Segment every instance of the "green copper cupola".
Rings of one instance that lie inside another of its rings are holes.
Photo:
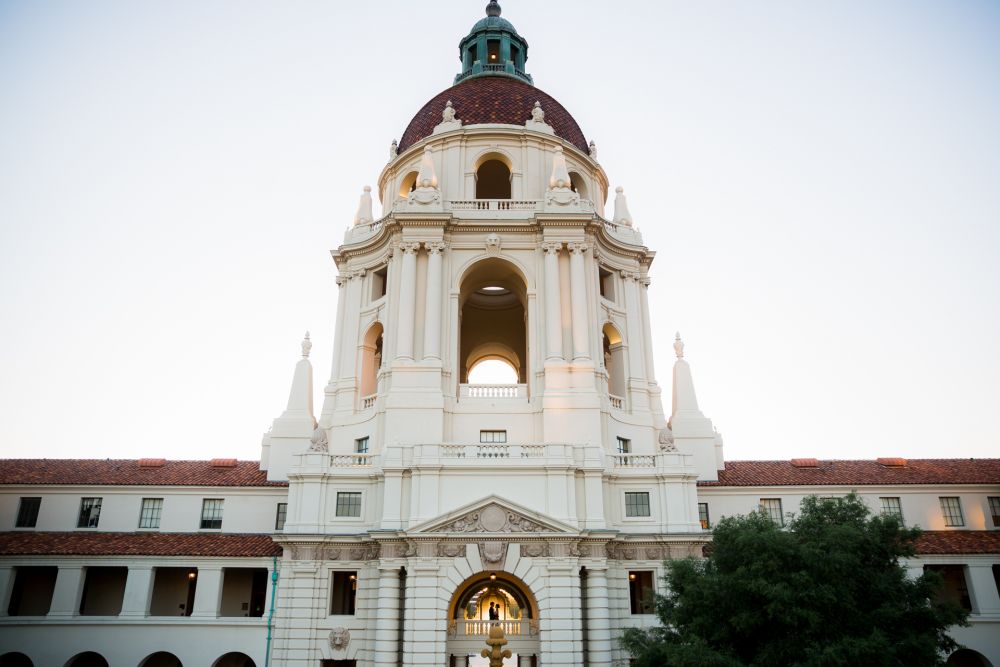
[[[455,78],[455,84],[470,77],[490,75],[511,76],[533,85],[533,79],[525,70],[528,47],[527,41],[519,35],[513,25],[501,16],[501,8],[496,0],[491,0],[486,8],[486,17],[477,22],[466,37],[460,42],[459,49],[462,70]]]

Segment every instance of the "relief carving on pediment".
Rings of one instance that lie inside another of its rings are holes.
[[[518,513],[504,508],[496,504],[490,504],[483,508],[472,511],[452,521],[441,528],[441,532],[474,533],[480,532],[497,533],[529,533],[542,531],[543,527],[535,521]]]

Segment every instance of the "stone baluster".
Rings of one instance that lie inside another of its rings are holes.
[[[558,242],[542,243],[542,248],[545,253],[544,262],[545,293],[546,345],[546,358],[552,360],[563,360],[562,347],[561,303],[561,293],[559,281],[559,270],[558,259],[562,244]]]
[[[441,334],[442,292],[442,274],[443,252],[447,245],[442,242],[427,242],[425,245],[428,255],[426,300],[424,330],[424,358],[440,360]]]
[[[585,272],[585,257],[589,247],[583,243],[570,243],[568,246],[570,254],[571,303],[573,342],[573,357],[574,361],[590,359],[591,355],[590,349],[587,301],[587,284]]]
[[[416,285],[416,254],[420,246],[419,242],[408,242],[400,244],[400,248],[403,254],[399,290],[398,320],[396,350],[396,358],[413,360],[414,356],[413,350],[414,340]]]

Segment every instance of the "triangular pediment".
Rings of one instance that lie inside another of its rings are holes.
[[[577,534],[579,530],[570,525],[524,507],[495,495],[491,495],[457,509],[449,513],[414,526],[407,532],[416,533],[442,533],[457,534],[506,533],[540,534],[561,533]]]

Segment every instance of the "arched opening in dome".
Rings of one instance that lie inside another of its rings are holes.
[[[511,199],[511,171],[507,164],[496,158],[485,160],[478,168],[476,174],[476,199]]]
[[[486,384],[526,384],[528,360],[527,349],[526,319],[527,291],[525,280],[519,270],[510,262],[497,258],[489,258],[474,264],[462,279],[459,300],[460,333],[457,376],[461,385]]]
[[[500,40],[490,40],[487,42],[488,64],[494,65],[500,64],[500,52],[501,44]]]
[[[625,362],[623,342],[622,336],[615,326],[607,322],[602,329],[602,341],[604,368],[606,372],[608,385],[608,392],[614,406],[617,398],[618,404],[614,407],[621,407],[623,398],[626,392],[625,381]]]
[[[586,182],[580,174],[574,171],[570,173],[571,185],[571,189],[579,195],[581,199],[590,199]]]
[[[412,171],[405,176],[401,182],[399,193],[399,197],[404,199],[408,197],[410,193],[416,189],[416,181],[418,176],[418,172]]]
[[[376,322],[369,328],[364,337],[361,350],[359,394],[364,408],[365,399],[375,396],[378,392],[378,374],[381,367],[383,352],[383,336],[384,330],[381,323]]]

